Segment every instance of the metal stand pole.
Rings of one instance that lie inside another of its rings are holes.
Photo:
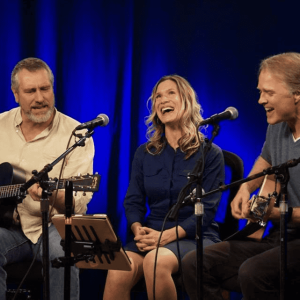
[[[65,266],[64,273],[64,300],[68,300],[70,299],[71,287],[71,265],[73,265],[72,261],[71,252],[71,245],[72,223],[72,218],[73,196],[73,182],[71,181],[67,181],[66,183],[65,196],[65,235],[65,263],[64,268]]]
[[[288,204],[285,199],[286,197],[282,195],[282,199],[280,202],[280,300],[285,300],[286,285],[287,263],[287,225],[286,227],[287,220]]]
[[[197,224],[196,231],[196,239],[197,243],[196,244],[197,262],[196,266],[197,278],[197,300],[202,300],[203,298],[203,235],[202,226],[204,211],[204,206],[200,201],[201,200],[199,198],[195,204],[195,212]]]
[[[49,300],[50,298],[50,290],[49,285],[50,287],[49,274],[49,234],[48,230],[49,216],[48,217],[49,211],[49,200],[47,192],[46,193],[43,188],[42,196],[42,200],[41,198],[40,204],[42,216],[42,241],[43,245],[42,249],[43,253],[42,257],[43,271],[43,299],[45,300]]]
[[[287,226],[288,208],[287,189],[287,185],[290,177],[288,168],[285,164],[276,172],[278,173],[277,178],[281,185],[281,199],[279,207],[280,213],[280,300],[284,300],[286,293],[287,269]]]

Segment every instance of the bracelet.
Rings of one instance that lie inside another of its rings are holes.
[[[288,207],[288,211],[287,222],[288,224],[291,220],[292,219],[293,207]]]

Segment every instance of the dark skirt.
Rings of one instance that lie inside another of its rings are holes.
[[[187,239],[182,239],[178,241],[179,245],[180,259],[182,259],[187,253],[191,251],[196,250],[196,242],[195,240]],[[133,241],[131,242],[130,242],[124,247],[125,251],[131,251],[139,254],[144,256],[150,251],[143,252],[139,251],[134,241]],[[174,241],[170,243],[163,246],[163,247],[168,249],[172,251],[178,259],[179,257],[177,249],[177,241]],[[214,244],[214,242],[208,239],[204,239],[203,242],[203,247],[210,246],[208,245]]]

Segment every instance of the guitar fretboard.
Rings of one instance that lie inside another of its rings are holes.
[[[71,180],[73,183],[73,191],[85,191],[83,192],[89,191],[93,192],[98,190],[100,177],[98,174],[92,175],[86,174],[88,175],[75,176],[68,179],[62,179],[59,181],[55,180],[51,180],[47,181],[47,191],[53,191],[59,189],[65,189],[66,182]],[[27,193],[27,191],[24,193],[21,192],[21,187],[25,184],[15,184],[11,185],[0,186],[0,199],[21,196],[25,196]]]
[[[0,187],[0,199],[14,197],[27,194],[27,191],[24,191],[26,192],[22,194],[20,188],[21,188],[23,184],[15,184],[13,185],[9,185]],[[49,185],[49,191],[52,191],[56,189],[56,188],[59,189],[64,188],[65,182],[67,180],[63,179],[57,185],[57,182],[50,182]]]
[[[14,185],[9,185],[0,187],[0,199],[14,197],[21,195],[21,193],[20,189],[23,184],[16,184]]]

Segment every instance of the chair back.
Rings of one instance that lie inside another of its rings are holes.
[[[222,240],[229,236],[238,230],[238,220],[233,217],[231,213],[231,205],[230,207],[231,202],[234,198],[240,186],[235,186],[231,188],[230,187],[229,192],[225,192],[223,197],[221,199],[218,211],[216,215],[216,220],[219,226],[219,231],[221,240]],[[225,166],[225,184],[232,183],[243,178],[244,174],[244,169],[243,160],[236,154],[232,152],[226,150],[222,150],[224,158]]]

